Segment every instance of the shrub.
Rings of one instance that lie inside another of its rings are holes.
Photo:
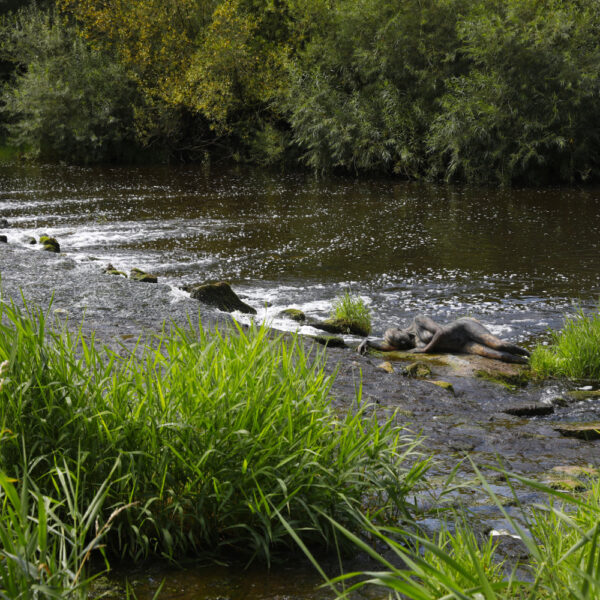
[[[550,346],[538,345],[534,350],[530,360],[531,368],[539,377],[558,376],[574,379],[600,379],[600,312],[585,314],[581,309],[572,317],[566,317],[563,329],[559,332],[553,332]]]
[[[94,337],[48,330],[43,312],[22,313],[12,306],[0,305],[0,361],[8,361],[0,394],[0,423],[12,429],[15,437],[0,445],[0,467],[18,478],[17,465],[31,463],[30,472],[42,492],[51,495],[54,488],[49,472],[56,461],[79,465],[80,483],[88,497],[102,486],[110,484],[105,505],[111,509],[132,502],[137,504],[118,518],[105,540],[113,552],[138,558],[152,553],[179,556],[191,552],[205,554],[229,551],[269,560],[271,553],[294,545],[276,515],[280,512],[306,542],[317,547],[334,544],[335,532],[328,519],[329,515],[353,529],[360,511],[404,511],[404,496],[425,470],[426,463],[417,459],[411,468],[404,463],[415,447],[390,420],[379,426],[376,416],[367,417],[364,406],[342,418],[331,409],[329,392],[333,379],[325,375],[322,358],[307,356],[299,340],[270,339],[265,329],[206,333],[201,327],[163,331],[150,346],[139,346],[134,353],[124,355],[99,349]]]

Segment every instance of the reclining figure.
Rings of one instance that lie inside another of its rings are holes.
[[[474,318],[460,318],[446,325],[441,325],[435,322],[430,318],[419,314],[414,319],[410,326],[404,329],[391,328],[386,331],[382,342],[370,341],[366,339],[359,345],[358,352],[362,354],[366,353],[368,347],[383,351],[405,350],[414,353],[459,353],[474,354],[511,363],[527,363],[528,351],[512,343],[504,341],[495,336]]]

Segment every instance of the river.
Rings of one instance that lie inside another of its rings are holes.
[[[375,335],[392,323],[400,323],[421,312],[443,321],[465,315],[481,318],[496,334],[528,345],[562,323],[563,314],[577,304],[587,308],[594,306],[600,292],[600,188],[492,191],[484,188],[456,188],[384,180],[318,179],[306,174],[284,175],[239,169],[202,169],[197,167],[83,168],[53,166],[0,166],[0,215],[10,220],[9,243],[23,243],[24,236],[46,233],[59,239],[63,251],[80,262],[83,268],[97,268],[110,262],[124,272],[135,266],[154,273],[174,287],[187,283],[225,279],[275,327],[290,328],[289,323],[276,318],[280,309],[293,306],[319,318],[327,315],[333,299],[347,289],[366,298],[373,312]],[[100,260],[100,265],[85,260],[91,256]]]

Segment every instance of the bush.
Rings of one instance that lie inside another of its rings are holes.
[[[137,558],[156,553],[175,557],[191,552],[202,554],[232,552],[268,560],[272,553],[294,545],[277,515],[282,513],[305,542],[317,547],[334,544],[335,532],[328,518],[333,517],[353,529],[360,511],[404,511],[404,497],[426,467],[421,460],[408,467],[405,462],[414,445],[389,421],[380,426],[375,415],[368,419],[364,408],[340,418],[331,408],[329,395],[332,379],[324,374],[322,360],[306,355],[299,341],[271,340],[264,329],[209,334],[202,329],[177,329],[159,334],[152,347],[146,346],[127,356],[99,350],[93,338],[47,330],[43,313],[24,314],[13,307],[0,305],[0,361],[7,361],[0,393],[0,422],[15,434],[0,445],[0,468],[19,478],[18,465],[29,464],[32,477],[42,493],[52,495],[55,486],[48,472],[63,461],[74,471],[77,464],[81,488],[89,499],[102,486],[109,486],[105,505],[111,509],[132,502],[136,505],[120,516],[105,539],[112,552]]]
[[[555,376],[565,377],[573,379],[600,379],[600,312],[586,314],[580,309],[574,317],[566,317],[563,329],[559,332],[553,332],[550,346],[537,345],[531,356],[530,362],[532,370],[540,377]]]

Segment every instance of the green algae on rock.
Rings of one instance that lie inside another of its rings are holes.
[[[42,246],[42,250],[56,253],[60,253],[60,245],[56,238],[45,235],[41,235],[39,241]]]
[[[302,323],[306,321],[306,316],[304,312],[298,309],[292,308],[288,308],[279,312],[279,317],[287,318],[297,322]]]
[[[439,387],[453,394],[453,396],[455,392],[452,383],[440,380],[433,380],[428,383],[430,383]]]
[[[408,377],[417,378],[426,378],[430,376],[432,372],[431,368],[425,362],[421,361],[416,361],[405,367],[404,371],[404,375]]]
[[[157,283],[159,278],[155,275],[147,273],[137,268],[133,268],[130,273],[130,279],[136,281],[152,283]]]

